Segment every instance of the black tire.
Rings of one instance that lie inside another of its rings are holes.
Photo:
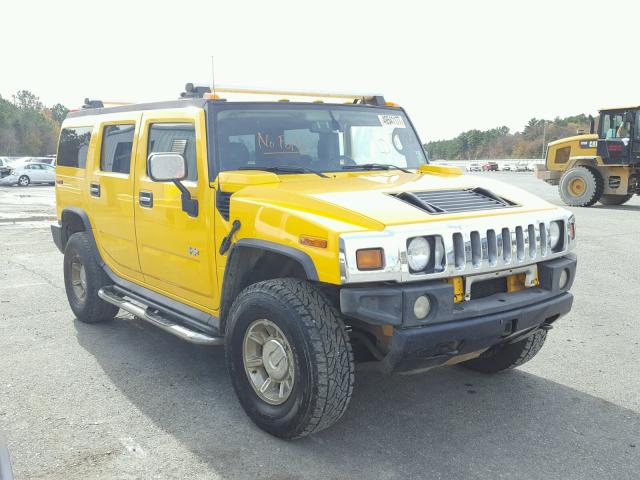
[[[596,169],[586,166],[579,166],[567,170],[562,176],[559,183],[559,190],[560,196],[564,203],[571,206],[588,207],[596,203],[600,198],[604,189],[604,182],[601,175]],[[572,193],[570,186],[572,182],[577,180],[582,180],[585,186],[584,191],[580,194]]]
[[[621,205],[625,203],[630,200],[633,196],[633,194],[623,195],[605,194],[600,197],[599,202],[603,205]]]
[[[296,279],[274,279],[251,285],[241,292],[234,302],[229,312],[225,338],[227,365],[235,391],[244,410],[254,423],[267,432],[275,436],[287,439],[300,438],[329,427],[341,417],[347,408],[352,393],[354,381],[354,366],[352,350],[344,325],[337,311],[323,295],[308,282]],[[294,380],[288,398],[279,405],[270,404],[257,395],[245,369],[243,346],[246,331],[259,319],[268,319],[280,329],[288,342],[293,363]]]
[[[540,350],[545,342],[547,330],[539,330],[530,336],[518,342],[499,346],[486,352],[479,357],[462,363],[461,365],[473,370],[485,373],[497,373],[504,370],[516,368],[532,359]]]
[[[72,310],[79,320],[86,323],[96,323],[110,320],[114,318],[118,312],[119,308],[98,298],[98,292],[100,288],[112,284],[96,260],[89,236],[86,232],[73,233],[66,245],[64,255],[64,278],[67,297]],[[78,294],[78,289],[74,287],[74,269],[78,262],[84,270],[84,295]]]
[[[30,183],[30,179],[27,175],[23,175],[19,177],[18,181],[18,185],[24,187],[28,186]]]

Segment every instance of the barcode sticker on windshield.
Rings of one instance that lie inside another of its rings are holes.
[[[378,115],[380,121],[383,126],[390,126],[400,128],[406,128],[402,117],[395,115]]]

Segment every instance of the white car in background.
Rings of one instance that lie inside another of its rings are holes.
[[[23,163],[25,164],[12,165],[9,175],[0,179],[0,185],[6,186],[9,185],[17,185],[25,187],[31,184],[44,183],[54,185],[55,183],[55,167],[45,163]]]

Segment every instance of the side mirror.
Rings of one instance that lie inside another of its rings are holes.
[[[198,200],[191,198],[190,191],[180,182],[187,178],[187,164],[183,155],[172,153],[151,153],[148,158],[149,177],[156,182],[173,182],[181,193],[182,210],[192,217],[198,217]]]
[[[187,164],[185,159],[182,155],[174,153],[151,153],[148,159],[149,175],[152,180],[158,182],[172,182],[184,180],[187,176]]]

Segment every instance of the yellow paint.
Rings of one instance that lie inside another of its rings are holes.
[[[454,291],[454,303],[459,303],[464,301],[464,281],[463,277],[457,276],[459,277],[453,277],[446,279],[447,283],[452,284]]]
[[[429,164],[427,165],[422,165],[417,169],[421,173],[433,175],[448,176],[458,176],[462,175],[462,171],[460,168],[453,166],[439,165],[435,165]]]

